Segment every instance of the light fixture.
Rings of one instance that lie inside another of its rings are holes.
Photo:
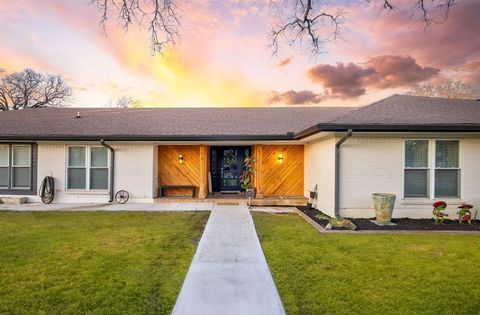
[[[184,158],[182,154],[180,154],[179,157],[179,163],[182,164],[184,163]]]
[[[283,163],[284,159],[283,153],[279,153],[277,159],[279,163]]]

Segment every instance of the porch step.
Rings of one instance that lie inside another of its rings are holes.
[[[306,206],[307,202],[308,202],[308,198],[304,197],[287,197],[283,198],[277,197],[272,197],[268,198],[256,198],[252,200],[252,205],[257,206],[283,206],[281,205],[290,206]]]

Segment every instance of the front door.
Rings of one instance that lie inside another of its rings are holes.
[[[250,147],[211,147],[211,165],[212,187],[213,191],[228,192],[236,192],[241,190],[240,177],[243,171],[245,158],[250,155]]]

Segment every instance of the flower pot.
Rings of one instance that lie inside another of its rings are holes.
[[[375,209],[376,217],[377,224],[382,225],[387,225],[391,224],[392,214],[395,202],[396,196],[395,194],[385,193],[372,193],[372,197]]]

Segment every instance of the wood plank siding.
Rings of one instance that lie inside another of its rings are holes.
[[[158,185],[194,185],[198,187],[200,186],[200,147],[197,145],[162,145],[158,147]],[[190,196],[192,191],[183,189],[169,189],[167,192],[167,196]],[[180,153],[183,157],[183,163],[179,163],[179,159]],[[199,189],[197,189],[197,197],[199,194]]]
[[[281,196],[285,197],[290,196],[304,196],[304,145],[254,145],[254,154],[257,160],[257,173],[255,179],[255,183],[257,190],[257,197],[274,197]],[[283,163],[280,163],[278,158],[281,153],[283,156]]]

